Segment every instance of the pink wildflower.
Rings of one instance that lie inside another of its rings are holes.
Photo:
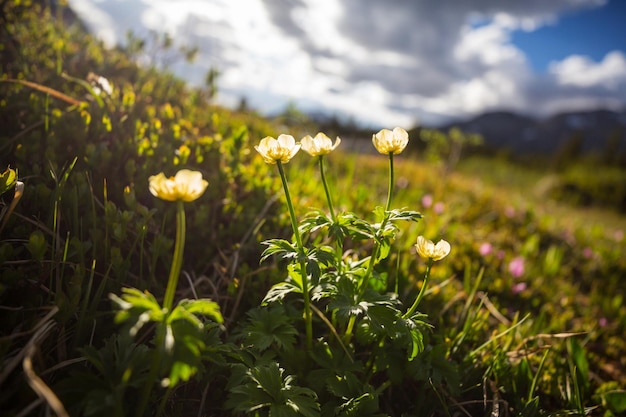
[[[429,208],[432,206],[433,202],[433,198],[431,194],[426,194],[422,197],[421,201],[424,208]]]
[[[509,272],[513,275],[513,277],[517,278],[521,277],[524,273],[525,268],[524,259],[521,257],[517,257],[513,259],[509,262],[508,268]]]
[[[514,285],[511,290],[514,294],[518,294],[525,290],[527,288],[527,284],[525,282],[521,282]]]
[[[433,209],[436,214],[441,214],[444,212],[445,206],[442,202],[438,202],[434,205]]]
[[[583,256],[588,259],[592,257],[593,255],[593,249],[589,247],[585,247],[583,250]]]
[[[485,242],[480,245],[479,252],[482,257],[487,256],[492,253],[493,249],[493,247],[490,242]]]

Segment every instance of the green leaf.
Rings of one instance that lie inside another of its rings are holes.
[[[166,323],[169,325],[178,321],[186,321],[193,326],[197,328],[202,328],[203,324],[201,320],[193,314],[188,311],[183,307],[179,305],[174,308],[171,313],[167,316]]]
[[[8,191],[14,187],[17,181],[17,172],[11,168],[7,168],[4,172],[0,174],[0,195]]]
[[[587,392],[590,386],[589,373],[589,365],[586,356],[585,350],[575,338],[569,338],[567,347],[569,354],[575,368],[574,372],[575,382],[582,388],[583,392]]]
[[[602,394],[602,401],[604,406],[608,408],[615,413],[622,413],[626,412],[626,391],[620,390],[615,390],[617,391],[612,391]]]
[[[310,291],[311,301],[317,301],[321,300],[325,298],[329,298],[334,297],[337,293],[337,288],[334,282],[337,278],[337,275],[333,272],[334,273],[329,273],[322,276],[319,284],[314,286]]]
[[[373,211],[375,218],[378,223],[382,223],[385,218],[387,212],[385,211],[384,207],[380,206],[377,206]]]
[[[143,292],[133,288],[123,288],[121,292],[125,293],[120,297],[114,294],[110,294],[109,297],[120,310],[116,313],[115,318],[116,323],[125,323],[129,328],[129,334],[133,336],[147,323],[151,321],[158,323],[164,321],[165,313],[153,295],[147,291]]]
[[[263,351],[274,345],[279,349],[290,351],[294,346],[298,332],[291,322],[283,307],[279,305],[271,308],[255,309],[248,312],[249,319],[247,324],[242,331],[246,345],[250,345],[255,349]]]
[[[283,258],[288,259],[297,259],[298,255],[298,251],[289,241],[282,239],[273,239],[262,242],[268,246],[262,254],[260,262],[262,262],[272,255],[279,255]]]
[[[400,220],[411,221],[419,221],[423,217],[420,212],[403,209],[399,210],[395,209],[388,212],[390,221]]]
[[[316,394],[312,390],[294,385],[292,376],[283,376],[284,371],[276,362],[266,365],[256,366],[247,372],[247,383],[231,388],[229,397],[226,402],[226,407],[235,411],[249,413],[263,409],[267,409],[270,416],[286,416],[293,417],[297,416],[312,417],[318,417],[320,412]]]
[[[336,264],[335,253],[332,247],[326,246],[320,246],[322,247],[317,247],[311,251],[308,255],[308,259],[319,262],[321,264],[327,266]]]
[[[223,323],[223,318],[221,314],[219,304],[209,299],[198,299],[194,300],[184,299],[178,303],[178,307],[182,308],[189,313],[194,314],[198,314],[207,317],[211,318],[218,323]]]
[[[408,335],[409,340],[407,354],[407,360],[412,361],[418,355],[424,351],[424,335],[411,319],[406,320],[401,318],[396,324],[400,334],[404,333]]]
[[[321,210],[316,211],[318,212],[308,214],[300,223],[299,229],[301,233],[312,233],[324,227],[329,227],[333,224],[332,220],[325,215]]]
[[[378,262],[387,258],[390,252],[391,248],[390,242],[387,240],[382,240],[380,243],[380,247],[377,259],[377,263]]]
[[[216,325],[210,322],[204,326],[197,326],[188,320],[176,320],[169,325],[171,341],[171,345],[170,350],[165,350],[165,355],[162,354],[161,370],[168,378],[169,387],[174,387],[182,381],[187,381],[194,375],[204,369],[203,361],[204,355],[211,352],[215,353],[215,344],[220,342],[215,340],[215,334],[209,331],[210,327]],[[156,331],[163,331],[164,327],[160,326]],[[207,347],[207,343],[212,343],[211,350]]]
[[[338,216],[338,222],[345,234],[355,240],[372,239],[375,235],[375,231],[372,225],[361,219],[353,213],[343,213]]]
[[[302,293],[302,289],[296,285],[292,282],[284,282],[273,285],[270,289],[262,301],[262,305],[266,305],[270,303],[282,301],[289,293]]]

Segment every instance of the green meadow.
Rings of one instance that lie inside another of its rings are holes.
[[[409,129],[407,145],[401,130],[367,131],[344,135],[301,117],[263,118],[250,109],[229,110],[214,104],[216,72],[210,72],[205,87],[192,87],[149,57],[153,46],[163,55],[192,60],[193,49],[176,50],[166,36],[145,41],[129,35],[127,46],[107,49],[85,31],[62,5],[52,10],[39,2],[9,1],[2,6],[0,101],[0,404],[1,416],[305,416],[626,416],[626,165],[615,155],[545,155],[536,160],[484,151],[479,139],[459,133]],[[320,129],[330,142],[306,142],[320,140]]]

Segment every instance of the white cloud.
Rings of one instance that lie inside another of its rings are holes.
[[[462,31],[462,35],[454,49],[454,55],[455,59],[462,63],[476,59],[482,64],[488,67],[498,66],[504,64],[513,64],[521,66],[526,65],[525,58],[520,50],[510,44],[510,30],[507,26],[507,23],[503,23],[501,19],[496,19],[490,24],[473,29],[469,26],[465,26]]]
[[[433,2],[412,0],[126,0],[70,0],[71,5],[95,32],[109,41],[120,42],[116,35],[131,29],[140,35],[147,30],[167,30],[179,44],[197,45],[201,51],[197,64],[182,75],[199,82],[211,66],[217,67],[222,75],[218,82],[224,102],[233,103],[245,96],[251,106],[263,112],[276,112],[290,100],[306,110],[322,110],[350,116],[369,124],[408,126],[418,118],[426,124],[454,117],[474,115],[488,110],[507,109],[534,114],[577,106],[624,103],[626,95],[626,59],[620,51],[609,54],[598,64],[584,57],[573,56],[552,64],[547,74],[533,74],[523,53],[510,42],[514,30],[530,31],[555,21],[563,11],[606,4],[606,0],[530,0],[523,2],[503,2],[499,0],[443,1]]]
[[[597,63],[585,56],[575,55],[570,56],[559,62],[554,62],[550,64],[549,70],[557,79],[558,84],[567,86],[586,87],[601,86],[610,89],[614,89],[626,85],[626,57],[621,51],[614,51],[607,54],[602,61]]]

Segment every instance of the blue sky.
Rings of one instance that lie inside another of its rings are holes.
[[[626,0],[611,0],[605,6],[589,9],[567,12],[560,16],[555,24],[550,24],[529,32],[521,30],[512,33],[512,43],[522,50],[527,56],[534,70],[540,72],[546,71],[551,61],[558,61],[575,54],[585,55],[597,62],[602,60],[607,53],[615,50],[626,51]]]
[[[200,55],[192,66],[177,62],[170,68],[193,84],[201,84],[210,67],[220,70],[218,103],[234,107],[243,97],[251,107],[265,114],[278,113],[291,102],[304,111],[321,112],[351,119],[364,125],[383,127],[424,125],[435,126],[454,120],[467,119],[489,111],[511,111],[540,118],[566,111],[605,109],[624,111],[626,107],[626,39],[622,25],[626,21],[625,0],[399,0],[70,0],[69,2],[95,34],[111,45],[122,43],[128,29],[145,38],[149,31],[168,32],[177,45],[198,46]]]

